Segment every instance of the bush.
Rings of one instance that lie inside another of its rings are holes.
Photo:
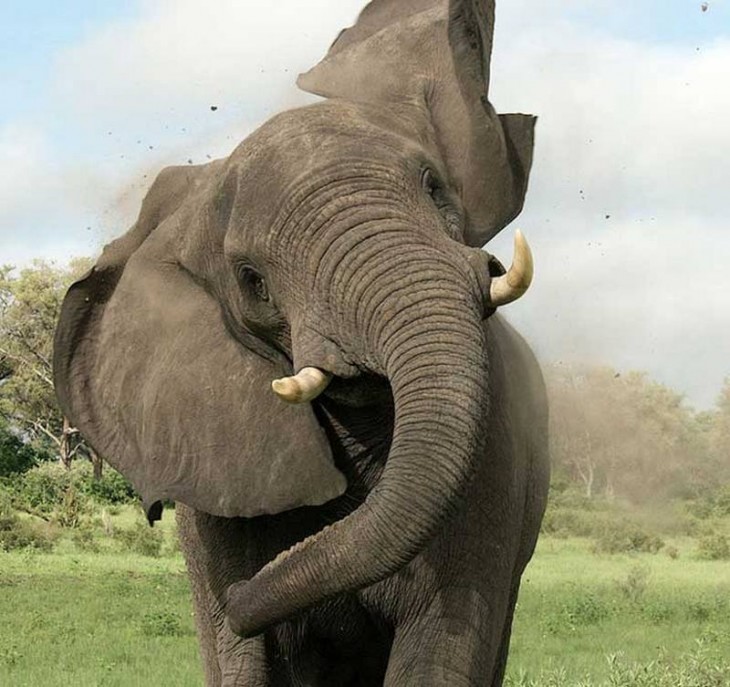
[[[699,539],[698,549],[700,557],[707,560],[726,560],[730,559],[730,542],[725,535],[718,533],[711,533]]]
[[[114,537],[122,544],[125,549],[147,556],[156,557],[160,557],[163,541],[163,536],[160,530],[151,528],[146,522],[137,522],[133,528],[124,530],[118,530]]]
[[[72,483],[66,490],[63,495],[61,503],[55,510],[52,517],[53,521],[62,527],[72,529],[77,528],[86,520],[86,516],[90,514],[90,507],[84,494],[75,487]]]
[[[0,551],[6,552],[19,549],[34,549],[44,551],[51,551],[57,535],[46,523],[36,523],[30,520],[22,519],[13,510],[12,501],[7,493],[0,491]]]
[[[7,552],[12,550],[23,549],[33,549],[46,552],[52,551],[57,535],[47,524],[37,523],[25,520],[18,519],[15,524],[4,530],[0,530],[0,550]]]
[[[89,495],[93,497],[97,502],[107,505],[117,505],[135,502],[138,498],[130,482],[117,471],[112,468],[107,466],[104,470],[100,480],[91,479],[86,483]]]
[[[617,583],[619,589],[626,599],[633,603],[638,603],[644,596],[648,588],[650,574],[648,569],[642,566],[636,566],[629,570],[625,578]]]
[[[730,516],[730,484],[726,484],[712,491],[710,491],[686,503],[685,507],[689,514],[699,519],[705,520],[713,517],[717,517],[721,518]]]
[[[0,421],[0,477],[6,477],[25,472],[35,466],[49,458],[47,453],[25,443],[4,424]]]
[[[572,626],[584,626],[597,624],[608,617],[610,609],[604,600],[590,593],[577,597],[565,606],[563,610],[566,618]]]
[[[87,461],[76,461],[69,470],[57,463],[45,463],[29,470],[25,474],[15,477],[14,486],[19,507],[46,519],[54,519],[64,527],[76,528],[90,513],[93,502],[115,506],[136,500],[135,493],[129,482],[119,473],[112,469],[105,470],[101,480],[93,480],[93,466]]]
[[[726,484],[718,490],[715,496],[715,512],[720,517],[730,516],[730,484]]]
[[[664,542],[659,536],[646,532],[637,524],[624,521],[606,528],[595,541],[593,549],[595,553],[606,553],[610,554],[639,552],[656,553],[664,546]]]
[[[66,493],[73,485],[73,473],[57,463],[46,463],[33,468],[25,473],[16,483],[16,489],[20,506],[43,517],[50,517],[55,510],[63,505]]]
[[[80,527],[74,531],[72,538],[73,543],[80,551],[92,553],[99,553],[99,546],[97,541],[95,538],[93,529],[89,527]]]
[[[14,510],[11,492],[4,489],[0,488],[0,531],[12,526],[17,520],[17,516]]]
[[[571,509],[554,507],[548,509],[543,519],[541,527],[541,532],[557,537],[565,538],[571,536],[587,537],[593,535],[596,528],[596,521],[592,513]]]

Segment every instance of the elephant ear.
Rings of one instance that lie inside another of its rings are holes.
[[[310,71],[300,76],[298,83],[302,89],[322,96],[369,103],[425,108],[453,187],[461,196],[467,216],[466,242],[473,246],[482,246],[520,213],[523,206],[532,159],[535,117],[521,114],[497,115],[488,100],[489,72],[494,21],[494,0],[373,0],[363,11],[355,25],[341,33],[324,59]],[[414,128],[419,129],[419,117],[414,117]]]
[[[328,443],[309,406],[286,406],[271,393],[270,382],[287,371],[242,346],[226,329],[220,305],[180,263],[178,253],[196,246],[194,238],[207,190],[219,178],[220,162],[197,168],[170,168],[160,175],[144,201],[138,222],[126,235],[108,246],[92,271],[70,288],[64,301],[55,339],[54,371],[57,393],[64,412],[100,455],[129,478],[142,497],[150,520],[159,518],[159,500],[170,498],[211,514],[226,517],[272,514],[303,506],[321,504],[345,492],[345,479],[333,464]]]

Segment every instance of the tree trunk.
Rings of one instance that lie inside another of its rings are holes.
[[[93,477],[94,481],[100,481],[102,477],[103,469],[103,462],[102,458],[98,455],[94,449],[89,446],[88,448],[90,460],[91,460],[93,468]]]
[[[59,445],[59,457],[61,465],[68,470],[71,464],[71,436],[73,432],[68,419],[64,416],[63,429]]]

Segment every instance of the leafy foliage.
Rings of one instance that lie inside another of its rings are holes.
[[[58,533],[52,529],[45,523],[40,523],[21,518],[14,510],[11,497],[6,491],[0,491],[0,550],[5,552],[18,549],[34,549],[48,552],[52,550],[54,541],[58,538]]]
[[[101,504],[118,505],[135,502],[137,499],[137,495],[130,482],[117,471],[107,465],[100,479],[93,479],[90,474],[91,470],[89,464],[86,463],[87,478],[85,479],[84,484],[88,494]]]
[[[54,332],[66,288],[90,266],[90,260],[75,260],[67,268],[61,268],[39,261],[17,273],[8,265],[0,269],[0,401],[0,415],[34,444],[62,454],[69,454],[74,450],[69,445],[70,433],[64,431],[64,420],[56,401],[52,377],[52,353]]]
[[[6,423],[0,417],[0,477],[8,477],[15,474],[22,473],[37,465],[41,462],[50,458],[47,452],[22,441],[18,434],[10,430]]]
[[[106,470],[100,480],[93,479],[93,468],[88,461],[75,461],[70,469],[66,469],[57,462],[48,462],[35,467],[16,477],[12,482],[18,507],[28,512],[49,520],[53,520],[63,527],[80,527],[92,512],[92,502],[104,505],[115,505],[134,502],[136,498],[135,493],[130,484],[117,472],[111,469]]]
[[[697,498],[721,485],[730,483],[730,379],[726,381],[715,412],[696,413],[684,403],[681,395],[639,372],[620,373],[609,367],[574,366],[561,364],[546,368],[551,410],[551,451],[557,474],[581,486],[585,497],[624,498],[636,503],[673,498]]]
[[[612,554],[637,552],[656,553],[664,546],[664,542],[659,536],[646,531],[637,524],[623,521],[612,527],[606,527],[595,543],[594,548],[596,552]]]
[[[730,560],[730,539],[722,533],[711,533],[700,538],[698,546],[700,557],[710,560]]]
[[[138,522],[131,528],[118,531],[115,536],[123,544],[126,549],[145,556],[158,557],[162,554],[163,536],[160,530],[151,528],[146,522]]]

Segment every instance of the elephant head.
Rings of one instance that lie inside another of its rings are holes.
[[[388,384],[394,407],[392,438],[381,478],[359,506],[343,518],[281,554],[231,595],[228,609],[234,630],[249,636],[329,596],[368,585],[395,572],[421,551],[460,502],[474,470],[476,449],[488,403],[488,360],[483,319],[525,291],[531,276],[529,250],[518,235],[516,261],[508,274],[480,247],[518,214],[523,202],[532,155],[534,117],[496,114],[487,99],[494,3],[474,0],[373,0],[353,27],[343,32],[322,62],[299,80],[300,87],[327,97],[321,103],[277,115],[246,139],[227,159],[198,167],[169,168],[161,173],[144,201],[138,221],[126,235],[108,246],[92,271],[69,289],[56,335],[55,382],[63,409],[97,450],[132,480],[151,512],[158,499],[170,498],[217,516],[247,518],[326,503],[347,488],[310,402],[323,392],[337,403],[367,405],[369,382]]]

